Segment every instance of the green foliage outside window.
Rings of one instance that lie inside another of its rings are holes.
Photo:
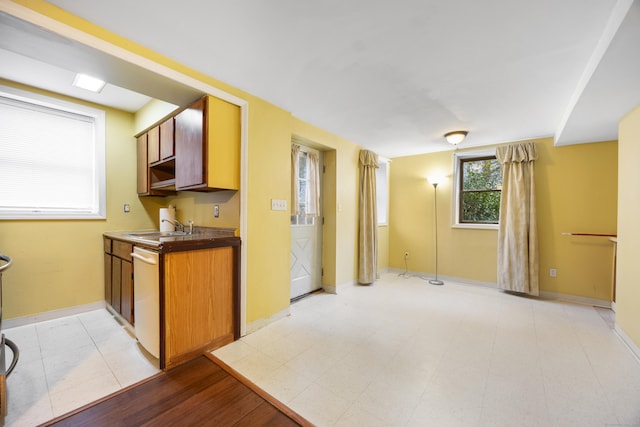
[[[460,159],[461,175],[460,198],[460,223],[484,223],[497,224],[499,220],[499,215],[502,177],[500,165],[494,156],[478,158],[466,159]]]

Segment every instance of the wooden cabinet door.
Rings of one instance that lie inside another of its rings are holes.
[[[147,132],[148,138],[148,163],[151,164],[156,162],[160,160],[160,129],[158,125]]]
[[[143,134],[137,138],[137,194],[144,195],[148,194],[149,188],[149,173],[147,151],[147,134]]]
[[[208,349],[217,348],[234,340],[234,254],[232,246],[171,253],[165,255],[164,295],[165,349],[165,358],[167,367],[183,361]]]
[[[120,294],[121,300],[120,304],[121,306],[120,313],[124,319],[126,319],[132,326],[134,322],[133,313],[133,267],[131,262],[122,260],[121,265],[121,277],[120,281],[121,283]]]
[[[175,117],[175,152],[176,157],[175,168],[176,189],[192,189],[206,186],[205,178],[206,176],[205,161],[206,155],[204,140],[205,99],[200,99]]]
[[[112,280],[111,299],[110,303],[113,308],[116,312],[121,313],[121,292],[122,270],[122,261],[120,258],[113,256],[112,259],[112,270],[111,268]]]
[[[105,301],[110,304],[112,300],[112,256],[106,252],[104,255],[104,273],[105,271],[104,277]]]
[[[160,124],[159,128],[160,132],[159,136],[160,140],[160,160],[165,160],[175,155],[174,146],[174,118],[172,117]]]

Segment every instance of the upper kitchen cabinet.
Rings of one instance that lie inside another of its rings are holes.
[[[151,195],[164,196],[175,193],[165,184],[172,181],[175,182],[174,175],[172,168],[172,159],[164,164],[156,159],[154,166],[150,166],[150,158],[157,158],[159,151],[158,127],[155,127],[147,132],[142,134],[137,137],[137,191],[139,195]]]
[[[172,116],[159,125],[159,160],[166,161],[175,156],[174,120]]]
[[[174,118],[170,116],[167,120],[147,131],[148,157],[148,163],[152,166],[158,162],[163,162],[171,159],[174,155]]]
[[[160,160],[160,148],[159,144],[160,140],[160,126],[155,126],[147,132],[147,151],[148,163],[151,164],[156,162]]]
[[[137,191],[139,195],[147,195],[149,191],[148,157],[147,154],[147,133],[137,136]]]
[[[238,190],[240,186],[240,139],[241,115],[239,107],[212,96],[204,96],[188,107],[152,126],[138,136],[138,195],[167,195],[177,190],[192,191]]]
[[[240,108],[236,106],[213,96],[204,96],[175,116],[175,190],[205,191],[228,190],[238,190],[240,186]]]

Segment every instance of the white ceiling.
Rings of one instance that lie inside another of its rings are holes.
[[[75,76],[74,72],[0,48],[0,77],[10,80],[77,98],[101,104],[105,104],[125,111],[134,112],[138,110],[150,100],[148,96],[109,84],[104,87],[101,93],[95,93],[72,86]]]
[[[388,157],[393,157],[452,149],[441,136],[449,130],[466,129],[470,134],[460,147],[469,147],[555,135],[557,145],[616,139],[619,118],[640,102],[640,0],[482,0],[351,0],[306,2],[298,0],[199,1],[130,0],[49,0],[49,2],[188,66],[258,96],[293,113],[298,117]],[[126,68],[111,83],[177,104],[174,92],[171,101],[160,89],[169,83],[142,77],[144,73]],[[15,48],[17,41],[6,41],[0,32],[0,48],[24,54],[23,49],[31,50],[29,56],[51,64],[55,59],[34,54],[32,45]],[[0,55],[0,75],[8,65]],[[130,83],[128,74],[140,75],[135,84]],[[98,72],[107,68],[104,61],[94,68]],[[72,69],[65,60],[62,68]]]

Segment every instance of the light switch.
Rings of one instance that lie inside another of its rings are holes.
[[[282,199],[271,199],[271,210],[276,211],[286,211],[287,209],[287,201]]]
[[[214,218],[219,218],[219,205],[214,205]]]

